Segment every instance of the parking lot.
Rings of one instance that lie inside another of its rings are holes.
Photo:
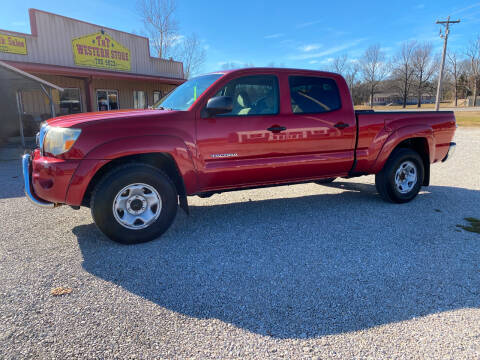
[[[110,241],[97,230],[91,219],[89,209],[75,211],[68,207],[46,210],[34,207],[23,195],[20,161],[0,161],[0,357],[6,359],[31,357],[36,358],[294,358],[480,358],[480,235],[462,230],[456,224],[465,224],[465,217],[480,217],[480,129],[459,128],[456,136],[457,150],[453,160],[432,166],[432,183],[410,204],[394,205],[383,202],[376,193],[373,176],[337,181],[327,186],[308,184],[226,193],[206,199],[190,197],[191,215],[187,216],[180,210],[173,226],[160,240],[136,246],[121,246]],[[72,293],[53,297],[50,290],[60,286],[71,288]]]

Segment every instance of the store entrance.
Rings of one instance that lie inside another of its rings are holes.
[[[118,91],[116,90],[105,90],[101,89],[103,90],[96,90],[97,107],[97,111],[102,111],[115,110],[119,109],[118,98]]]

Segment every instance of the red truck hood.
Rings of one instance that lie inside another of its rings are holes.
[[[74,127],[79,124],[82,124],[88,122],[103,120],[123,119],[131,117],[137,117],[150,116],[154,113],[158,114],[161,113],[166,113],[170,111],[162,110],[154,110],[146,109],[148,110],[141,109],[143,110],[128,109],[130,110],[124,110],[106,111],[85,113],[81,113],[70,115],[62,116],[54,118],[47,120],[48,125],[52,126],[63,127]]]

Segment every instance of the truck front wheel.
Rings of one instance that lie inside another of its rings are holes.
[[[401,203],[405,203],[410,201],[416,197],[422,185],[424,177],[424,167],[422,159],[418,153],[408,148],[400,148],[393,151],[390,157],[381,171],[376,174],[375,181],[377,190],[382,198],[388,202]]]
[[[177,194],[175,186],[167,175],[157,168],[146,164],[127,164],[114,169],[103,177],[95,188],[91,198],[91,213],[97,227],[112,240],[124,244],[134,244],[149,241],[158,237],[166,231],[174,220],[177,209]]]

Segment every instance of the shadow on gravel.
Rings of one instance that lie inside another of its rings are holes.
[[[20,158],[19,160],[9,161],[4,161],[0,160],[0,184],[2,185],[0,188],[0,199],[5,199],[21,197],[25,196],[24,192],[23,177],[20,164]]]
[[[379,200],[372,185],[336,182],[328,186],[346,189],[341,193],[282,199],[282,192],[288,193],[289,186],[280,188],[276,199],[207,206],[191,206],[191,216],[187,217],[180,211],[172,228],[159,240],[136,246],[122,246],[109,241],[91,224],[74,228],[84,259],[83,268],[90,273],[170,310],[195,318],[215,318],[252,332],[277,338],[310,338],[365,329],[376,326],[455,309],[480,306],[480,278],[479,265],[480,241],[475,234],[460,232],[455,226],[463,216],[477,215],[480,192],[457,188],[433,186],[408,205],[392,205]]]

